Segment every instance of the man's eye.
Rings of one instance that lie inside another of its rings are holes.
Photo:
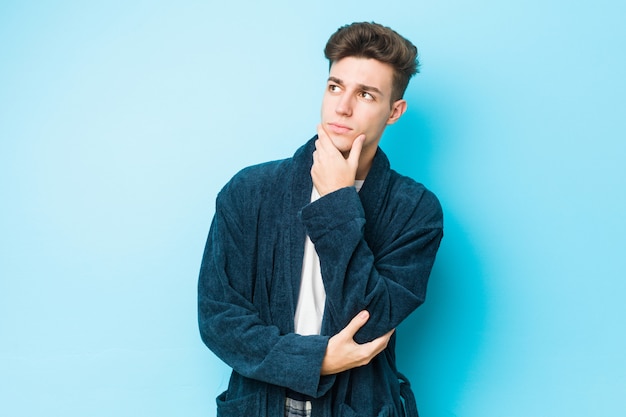
[[[336,92],[340,90],[339,86],[331,84],[328,88],[330,92]]]
[[[361,96],[367,100],[374,100],[374,96],[368,92],[363,92],[362,91]]]

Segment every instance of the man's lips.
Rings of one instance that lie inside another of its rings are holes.
[[[345,134],[353,130],[349,127],[338,123],[328,123],[328,129],[332,132],[336,134]]]

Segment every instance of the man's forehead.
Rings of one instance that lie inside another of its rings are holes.
[[[392,86],[393,76],[393,70],[391,66],[374,59],[350,57],[347,57],[332,63],[329,73],[329,80],[346,85],[356,85],[367,86],[381,91],[390,90]]]

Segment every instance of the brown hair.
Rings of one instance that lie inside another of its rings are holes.
[[[339,28],[329,39],[324,50],[325,57],[329,60],[331,66],[335,62],[347,57],[351,57],[375,59],[392,67],[394,72],[392,102],[402,98],[409,82],[410,78],[418,72],[417,48],[408,40],[390,28],[373,22],[356,22]]]

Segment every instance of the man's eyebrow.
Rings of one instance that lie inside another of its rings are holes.
[[[374,92],[382,96],[384,95],[381,90],[375,87],[362,84],[358,84],[359,89],[363,91],[372,92]],[[333,82],[342,86],[344,85],[343,81],[341,79],[331,76],[327,80]]]
[[[343,85],[343,81],[341,79],[331,76],[329,76],[328,81],[331,81],[337,84],[342,85]]]

